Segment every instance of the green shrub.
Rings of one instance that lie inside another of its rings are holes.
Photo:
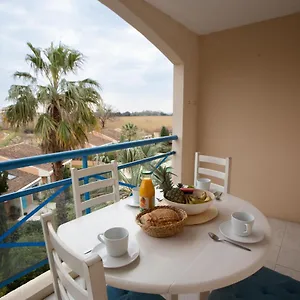
[[[163,126],[162,127],[160,132],[160,136],[162,137],[171,135],[170,134],[170,133],[167,127]]]
[[[18,279],[4,287],[0,289],[0,297],[4,296],[5,295],[14,290],[20,286],[24,284],[38,276],[49,270],[49,265],[47,264],[37,269]]]

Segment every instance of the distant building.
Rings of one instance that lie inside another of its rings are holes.
[[[8,188],[7,192],[3,194],[6,194],[15,192],[35,186],[40,184],[41,178],[39,176],[22,171],[18,169],[8,171],[8,181],[7,179]],[[33,195],[29,195],[21,197],[15,199],[4,202],[4,207],[8,216],[16,219],[21,216],[25,213],[30,210],[33,205]]]
[[[0,161],[4,161],[16,159],[41,155],[43,154],[39,147],[22,142],[22,143],[12,145],[0,148]],[[41,181],[43,184],[48,182],[52,182],[54,178],[53,173],[52,164],[50,163],[43,164],[21,168],[19,169],[21,170],[34,175],[41,177]],[[71,160],[69,160],[64,162],[64,165],[70,164]]]
[[[117,141],[112,138],[101,133],[99,133],[95,131],[92,132],[87,134],[88,140],[87,145],[85,146],[89,147],[93,147],[105,145],[110,144]]]
[[[53,171],[51,162],[39,165],[23,167],[24,168],[9,170],[8,173],[8,184],[9,188],[6,194],[19,191],[25,189],[54,181]],[[4,161],[35,156],[43,154],[40,148],[23,142],[18,144],[12,145],[6,147],[0,148],[0,161]],[[33,210],[38,205],[33,201],[36,200],[33,195],[30,195],[10,200],[4,203],[8,216],[17,215],[21,216]],[[63,163],[65,165],[70,164],[72,160],[68,160]],[[41,194],[34,194],[38,198]]]

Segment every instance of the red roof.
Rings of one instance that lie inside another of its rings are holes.
[[[8,159],[15,159],[34,156],[41,155],[43,154],[40,148],[29,144],[23,143],[12,145],[1,148],[0,149],[0,156],[4,157]],[[52,164],[48,163],[44,163],[46,164],[34,165],[39,168],[47,171],[51,171],[52,169]]]

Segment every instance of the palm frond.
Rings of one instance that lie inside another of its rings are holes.
[[[32,84],[36,83],[37,81],[37,79],[30,74],[31,73],[25,72],[16,71],[13,76],[15,78],[21,79],[25,81],[30,82]]]
[[[154,145],[144,145],[146,146],[141,146],[137,148],[140,151],[142,159],[143,158],[145,158],[153,156],[156,154],[157,154],[157,147]]]
[[[124,170],[120,170],[119,173],[119,180],[125,183],[130,184],[135,186],[139,186],[141,182],[142,178],[142,174],[143,168],[141,165],[137,165],[126,169]]]
[[[61,148],[66,149],[68,149],[72,143],[73,138],[74,139],[72,130],[71,125],[64,121],[60,121],[60,122],[58,125],[56,133],[57,139],[57,141],[59,141]]]
[[[137,160],[141,158],[136,148],[127,148],[129,149],[124,149],[119,151],[117,155],[118,155],[118,161],[119,161],[124,164],[125,163],[132,162]]]
[[[42,104],[45,105],[49,104],[54,101],[53,100],[58,98],[59,96],[56,89],[51,85],[46,86],[38,85],[37,87],[36,85],[37,91],[37,101]]]
[[[136,138],[137,134],[138,128],[135,124],[131,123],[127,123],[123,125],[122,128],[121,134],[129,141],[130,141]]]
[[[71,72],[76,73],[78,69],[82,67],[84,60],[83,54],[76,50],[72,49],[61,43],[56,47],[52,43],[50,47],[44,50],[44,54],[49,61],[51,71],[52,75],[55,74],[59,75],[60,73],[65,74]]]
[[[85,79],[80,81],[79,84],[80,82],[83,86],[96,88],[101,90],[102,89],[100,84],[95,80],[88,78]]]
[[[86,127],[83,125],[79,123],[74,123],[72,127],[73,132],[74,134],[73,149],[75,149],[78,145],[82,147],[84,147],[85,144],[88,140],[88,136],[87,138],[86,132],[88,131]]]
[[[74,112],[74,116],[75,115],[77,120],[87,126],[94,126],[97,124],[97,120],[93,112],[90,107],[86,102],[82,101],[78,101],[77,104],[77,111]]]
[[[131,167],[131,184],[135,186],[139,186],[141,182],[142,178],[142,174],[143,168],[141,165],[136,165],[138,166]]]
[[[119,181],[122,182],[129,184],[129,181],[128,176],[125,175],[125,170],[119,170],[118,174],[119,176]]]
[[[36,115],[38,104],[30,86],[12,85],[8,93],[9,93],[7,100],[9,101],[13,101],[14,105],[9,106],[6,112],[6,118],[8,123],[13,127],[19,127],[23,125],[33,121]]]
[[[60,80],[62,81],[59,84],[59,89],[61,93],[65,93],[66,99],[69,103],[70,101],[74,102],[83,101],[90,105],[92,105],[97,106],[102,104],[102,100],[101,96],[97,90],[96,88],[92,87],[92,85],[86,83],[82,83],[82,81],[76,82],[72,82],[64,80]]]
[[[39,117],[37,123],[35,127],[35,133],[43,139],[41,140],[49,140],[54,132],[56,132],[56,125],[54,120],[46,113],[39,115]]]
[[[68,54],[66,58],[66,65],[64,71],[66,73],[71,72],[76,73],[77,70],[82,67],[82,66],[84,62],[84,58],[83,54],[76,50],[68,49]]]
[[[48,72],[48,68],[47,64],[43,59],[41,55],[41,49],[34,47],[31,43],[27,43],[28,47],[29,47],[33,54],[27,54],[25,60],[29,63],[31,68],[33,69],[36,74],[40,73],[43,74],[47,74]]]
[[[41,55],[41,49],[33,46],[32,43],[28,42],[27,41],[27,45],[34,54],[36,57],[42,56]]]
[[[57,140],[59,144],[60,149],[75,149],[79,146],[83,147],[87,141],[86,129],[84,125],[77,123],[73,121],[74,122],[70,123],[65,121],[60,121],[56,130],[56,134]]]

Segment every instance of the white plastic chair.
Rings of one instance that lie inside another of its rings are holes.
[[[223,185],[215,184],[216,183],[211,183],[211,189],[214,190],[225,193],[229,193],[229,175],[231,158],[229,157],[225,158],[221,158],[210,156],[200,155],[200,153],[196,151],[195,155],[195,159],[194,180],[194,186],[196,186],[197,180],[199,177],[199,175],[205,175],[209,176],[223,180]],[[210,163],[223,166],[225,167],[225,171],[223,172],[201,167],[201,162],[204,163]]]
[[[119,184],[117,164],[116,162],[112,162],[114,163],[100,165],[83,169],[78,170],[74,168],[71,169],[71,173],[73,190],[74,203],[75,207],[76,217],[77,218],[82,216],[82,211],[97,205],[104,203],[108,201],[112,201],[116,202],[120,200],[119,191]],[[101,188],[110,187],[111,185],[113,188],[113,192],[108,194],[98,196],[85,201],[81,201],[81,195],[85,193],[94,191]],[[107,172],[111,173],[111,178],[100,180],[86,184],[80,185],[80,178]]]
[[[58,300],[97,300],[99,299],[108,300],[107,294],[106,285],[102,260],[97,254],[92,253],[86,257],[77,255],[66,245],[60,239],[52,226],[53,218],[52,213],[41,215],[41,220],[50,268],[53,278],[53,283],[55,295]],[[67,270],[66,265],[73,271],[80,276],[80,280],[74,280]]]

